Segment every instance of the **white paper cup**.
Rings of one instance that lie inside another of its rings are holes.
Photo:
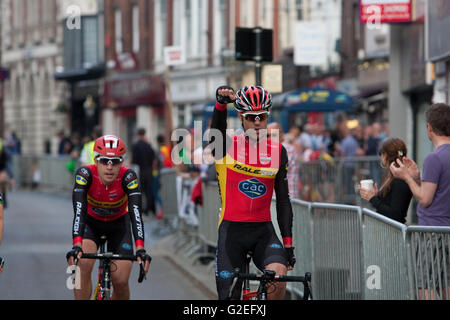
[[[368,180],[361,180],[360,182],[361,188],[366,190],[371,191],[373,189],[374,185],[374,181],[370,179]]]

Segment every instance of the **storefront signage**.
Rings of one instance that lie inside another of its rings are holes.
[[[361,22],[373,24],[384,23],[409,22],[412,20],[412,0],[360,0]]]
[[[165,88],[162,76],[137,75],[132,77],[112,79],[107,79],[105,83],[104,100],[104,104],[108,107],[129,107],[143,105],[163,105],[165,102]]]

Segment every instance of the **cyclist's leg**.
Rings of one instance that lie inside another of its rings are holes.
[[[81,285],[80,289],[74,289],[74,296],[76,300],[89,300],[91,296],[92,292],[92,285],[91,276],[93,267],[96,260],[82,259],[78,262],[78,266],[81,274],[80,285]],[[98,248],[96,242],[90,239],[83,239],[82,248],[84,253],[96,253]]]
[[[74,290],[75,300],[87,300],[91,298],[92,292],[92,283],[91,276],[95,261],[90,259],[82,259],[77,263],[80,269],[81,277],[81,286],[80,290]],[[99,230],[98,221],[88,216],[87,219],[82,245],[82,249],[84,253],[97,253],[100,243],[100,238],[102,235],[101,230]]]
[[[278,282],[274,284],[274,290],[268,290],[268,299],[271,300],[283,300],[285,296],[286,288],[286,283],[284,282]],[[277,275],[286,275],[287,273],[287,267],[284,265],[280,263],[271,263],[265,267],[266,270],[270,270],[275,271]]]
[[[285,250],[277,236],[271,221],[265,224],[264,228],[260,228],[260,232],[259,240],[254,250],[254,261],[256,266],[261,270],[265,269],[275,271],[277,275],[286,275],[288,262]],[[280,300],[284,299],[286,287],[286,283],[280,282],[275,284],[268,289],[268,300]]]
[[[218,244],[216,254],[216,273],[215,273],[218,296],[218,300],[224,300],[228,298],[229,292],[233,282],[232,276],[235,268],[244,269],[245,263],[246,253],[243,249],[240,242],[241,235],[239,233],[237,226],[240,223],[234,223],[227,221],[222,221],[219,230]],[[237,283],[233,292],[232,299],[238,300],[241,298],[242,282],[240,279]]]
[[[130,300],[129,278],[131,273],[132,267],[132,261],[115,261],[111,268],[111,278],[113,285],[113,291],[112,300]],[[115,267],[117,268],[114,273]]]
[[[121,218],[111,223],[108,234],[108,251],[118,254],[125,255],[133,255],[133,249],[131,229],[131,223],[129,215],[126,215]],[[113,291],[112,300],[126,300],[130,299],[129,280],[132,268],[132,262],[120,260],[121,261],[115,261],[111,267],[111,278],[113,286]]]

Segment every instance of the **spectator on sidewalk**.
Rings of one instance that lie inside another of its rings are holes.
[[[350,159],[356,157],[359,148],[358,141],[354,138],[355,130],[357,124],[356,120],[351,120],[347,122],[346,130],[344,132],[344,138],[340,145],[340,153],[343,160],[342,168],[343,168],[344,195],[354,195],[354,184],[353,177],[355,173],[355,161]]]
[[[401,161],[397,160],[397,166],[391,164],[390,169],[394,177],[402,179],[408,184],[414,196],[419,202],[417,210],[417,214],[419,219],[419,225],[428,226],[450,226],[450,122],[450,106],[443,104],[434,104],[426,113],[427,126],[426,124],[427,135],[435,147],[435,151],[428,155],[424,161],[422,178],[420,180],[420,172],[415,162],[409,158],[405,158]]]
[[[450,110],[450,106],[443,104],[434,104],[426,111],[426,129],[428,137],[434,145],[435,151],[428,155],[424,161],[422,177],[416,163],[408,157],[391,165],[390,169],[394,177],[402,179],[408,184],[414,196],[419,203],[417,207],[417,214],[420,226],[450,226]],[[444,288],[440,286],[443,282],[450,283],[450,272],[443,273],[437,272],[439,270],[450,270],[450,262],[447,258],[449,254],[448,248],[444,237],[438,233],[432,244],[430,239],[422,246],[422,250],[416,253],[422,256],[433,254],[435,259],[425,266],[424,270],[437,270],[431,276],[427,271],[418,276],[419,299],[435,299],[434,289],[429,296],[429,288],[436,289],[437,294],[444,299],[449,299],[445,291],[450,292],[450,287]]]
[[[58,132],[59,143],[58,150],[58,155],[66,155],[71,153],[72,147],[73,149],[72,143],[70,138],[66,136],[63,130],[62,130]]]
[[[153,179],[153,170],[157,168],[157,161],[155,153],[151,145],[147,140],[146,135],[146,131],[143,127],[137,130],[137,142],[133,145],[132,150],[132,163],[137,165],[139,168],[139,179],[142,187],[142,191],[146,200],[146,205],[143,210],[143,213],[148,216],[150,212],[155,215],[156,215],[155,199],[154,198],[152,189]]]
[[[81,165],[89,165],[94,164],[94,149],[95,141],[102,136],[104,135],[100,126],[96,126],[93,130],[90,141],[85,142],[80,153],[80,159]]]
[[[377,183],[374,184],[374,188],[370,190],[363,189],[359,186],[361,197],[371,203],[378,213],[401,223],[406,223],[406,218],[412,195],[408,185],[402,180],[394,177],[389,169],[390,165],[397,160],[407,156],[407,148],[405,144],[401,139],[395,138],[390,138],[383,143],[380,150],[381,158],[381,166],[386,169],[386,175],[379,191]]]
[[[172,158],[171,160],[172,147],[170,143],[165,143],[165,139],[163,135],[158,135],[157,137],[157,141],[159,149],[159,153],[160,161],[161,161],[164,168],[171,168],[173,167]]]

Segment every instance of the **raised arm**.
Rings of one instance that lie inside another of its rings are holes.
[[[225,155],[227,151],[227,146],[231,145],[231,139],[226,135],[227,125],[227,104],[234,102],[235,98],[234,93],[234,89],[228,86],[222,86],[217,89],[216,94],[216,106],[214,110],[211,125],[211,130],[210,135],[209,142],[212,147],[212,153],[215,159],[218,160],[222,159]],[[220,136],[222,143],[221,145],[217,145],[217,134],[220,134]]]

